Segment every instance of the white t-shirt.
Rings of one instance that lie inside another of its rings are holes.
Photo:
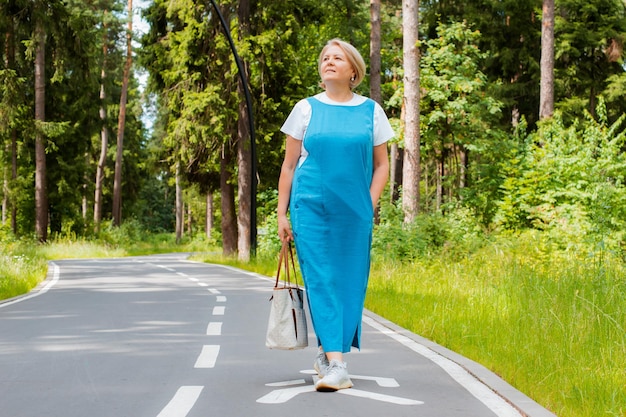
[[[296,104],[281,128],[281,131],[297,140],[303,140],[310,121],[312,110],[311,106],[307,99],[303,99]],[[395,134],[382,107],[377,103],[375,103],[373,120],[374,128],[374,146],[382,145],[396,135]],[[324,91],[314,96],[314,98],[326,104],[346,106],[358,106],[368,99],[363,96],[354,94],[351,100],[347,102],[337,102],[330,99]],[[308,155],[308,152],[302,144],[299,164],[301,164]]]

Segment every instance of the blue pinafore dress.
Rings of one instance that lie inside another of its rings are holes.
[[[368,99],[358,106],[333,105],[324,103],[314,98],[308,98],[312,108],[311,118],[302,142],[309,154],[294,174],[290,199],[290,214],[296,249],[305,285],[313,327],[318,339],[326,352],[349,352],[351,347],[360,348],[361,320],[369,274],[373,218],[373,210],[370,193],[373,170],[374,101]]]

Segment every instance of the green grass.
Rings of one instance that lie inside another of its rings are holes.
[[[607,416],[624,417],[626,412],[626,282],[624,265],[619,261],[601,260],[560,253],[547,253],[522,240],[505,248],[494,245],[484,248],[467,259],[451,262],[442,257],[408,264],[376,263],[372,272],[366,307],[395,323],[451,349],[488,367],[507,381],[560,417],[592,417]]]

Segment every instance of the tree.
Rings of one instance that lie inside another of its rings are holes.
[[[120,99],[120,104],[118,120],[117,143],[116,151],[114,184],[113,195],[113,222],[115,226],[120,226],[122,217],[122,169],[124,132],[126,119],[126,109],[128,93],[128,86],[132,62],[132,21],[133,11],[132,0],[128,0],[128,28],[126,38],[127,51],[122,82],[122,89]]]
[[[240,99],[238,112],[237,139],[238,183],[238,198],[239,202],[238,221],[238,255],[240,260],[249,260],[251,253],[251,238],[252,228],[251,208],[256,206],[251,199],[257,196],[251,196],[252,181],[257,180],[251,178],[257,174],[252,172],[252,133],[249,128],[249,118],[254,116],[248,114],[246,102],[243,98],[245,94],[245,88],[243,84],[249,82],[249,66],[247,62],[242,62],[244,72],[239,76],[237,89]],[[250,0],[240,0],[238,8],[239,35],[240,41],[250,36]]]
[[[596,110],[598,97],[603,95],[612,76],[624,73],[623,60],[623,46],[626,34],[626,4],[619,0],[560,0],[556,5],[557,11],[555,19],[555,76],[556,108],[563,110],[564,117],[583,117],[585,109],[594,116]],[[618,118],[626,109],[613,109],[608,112]]]
[[[94,205],[94,223],[95,231],[99,233],[100,224],[102,217],[102,208],[103,204],[102,199],[105,166],[106,162],[108,147],[108,138],[109,132],[107,124],[106,89],[105,90],[106,71],[108,48],[108,36],[107,32],[108,26],[106,19],[108,13],[105,9],[104,15],[103,28],[103,36],[102,49],[103,61],[101,73],[100,96],[100,109],[99,114],[102,125],[101,130],[100,154],[97,161],[95,182]]]
[[[404,213],[404,219],[406,223],[412,223],[419,211],[420,201],[420,114],[419,69],[420,61],[418,45],[418,20],[419,0],[403,0],[403,23],[404,107],[405,120],[404,137],[404,150],[402,200],[402,205]]]
[[[35,188],[36,218],[35,229],[37,238],[42,242],[47,241],[48,225],[48,202],[46,184],[46,141],[43,130],[43,126],[45,122],[45,91],[46,87],[45,70],[45,57],[46,33],[44,28],[43,11],[36,10],[34,18],[35,22],[35,114],[35,121],[37,124],[35,146]]]
[[[541,49],[541,72],[540,95],[540,103],[539,118],[541,119],[552,116],[554,109],[554,0],[543,0],[542,26]]]
[[[487,56],[478,49],[480,35],[478,31],[471,31],[464,22],[447,25],[440,24],[436,37],[425,42],[426,49],[421,60],[422,118],[422,158],[430,165],[436,167],[432,176],[435,183],[435,210],[441,210],[443,203],[459,201],[463,196],[464,189],[473,182],[475,195],[489,195],[482,200],[493,198],[498,183],[497,158],[504,154],[508,142],[497,127],[502,105],[488,90],[487,76],[480,69]],[[490,185],[486,191],[483,185],[477,186],[477,180]],[[495,209],[492,205],[487,211]]]

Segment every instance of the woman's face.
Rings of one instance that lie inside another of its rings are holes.
[[[347,59],[345,52],[338,45],[332,45],[326,49],[326,50],[322,56],[320,68],[320,74],[322,81],[326,84],[336,82],[350,84],[350,80],[355,74],[353,67]]]

